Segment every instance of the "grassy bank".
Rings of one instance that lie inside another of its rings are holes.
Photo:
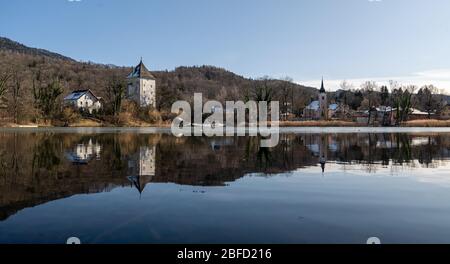
[[[424,120],[415,120],[402,123],[401,126],[406,127],[450,127],[450,120],[439,120],[428,119]]]
[[[281,127],[361,127],[365,126],[365,125],[354,122],[348,121],[281,121],[279,125]]]
[[[280,123],[280,127],[369,127],[365,124],[348,121],[282,121]],[[426,119],[422,120],[417,120],[409,121],[401,123],[400,127],[450,127],[450,120],[441,120]]]
[[[81,119],[69,124],[68,127],[171,127],[171,122],[162,122],[152,123],[143,121],[138,119],[131,118],[122,121],[120,124],[94,119]],[[349,121],[281,121],[279,124],[280,127],[368,127],[367,125]],[[400,127],[450,127],[450,120],[432,120],[426,119],[424,120],[414,120],[401,123]],[[63,127],[67,126],[63,122],[33,123],[26,123],[16,124],[9,122],[0,122],[0,127]]]
[[[39,127],[170,127],[170,123],[159,122],[157,123],[149,123],[144,121],[133,119],[128,120],[119,124],[111,122],[94,119],[80,119],[74,122],[69,123],[68,125],[63,122],[59,121],[48,122],[30,123],[31,122],[17,124],[10,122],[0,122],[0,127],[13,128]]]

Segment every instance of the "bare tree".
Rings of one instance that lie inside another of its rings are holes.
[[[377,104],[379,103],[379,97],[378,86],[376,83],[376,82],[371,81],[367,81],[361,85],[361,89],[362,89],[364,94],[368,101],[368,105],[369,109],[373,107]]]
[[[431,119],[431,114],[434,112],[438,112],[440,108],[440,105],[442,101],[439,97],[439,89],[432,85],[428,85],[424,86],[418,91],[417,96],[417,100],[421,108],[428,113],[428,118]]]
[[[397,126],[398,124],[399,126],[400,122],[404,122],[407,121],[412,107],[412,97],[417,87],[412,85],[406,87],[393,90],[393,95],[397,113]]]
[[[279,95],[282,115],[283,120],[287,120],[287,117],[289,113],[293,113],[293,109],[292,109],[294,101],[293,100],[294,96],[293,92],[294,90],[292,84],[292,78],[288,77],[284,77],[280,82],[279,91]]]
[[[54,77],[48,84],[44,84],[41,80],[38,81],[38,85],[34,84],[33,88],[35,104],[37,109],[39,109],[45,121],[46,121],[53,117],[55,113],[58,108],[58,98],[62,93],[63,89],[61,84],[58,78]]]
[[[0,108],[5,108],[7,107],[5,103],[6,101],[6,95],[8,88],[7,84],[11,76],[9,73],[5,73],[5,74],[0,75]]]
[[[17,124],[19,120],[19,116],[22,106],[23,105],[21,96],[22,80],[18,70],[15,70],[13,74],[13,78],[11,88],[11,97],[10,106],[11,112],[13,116],[14,122],[15,123]]]
[[[343,91],[350,91],[354,89],[354,85],[353,84],[348,82],[345,80],[341,82],[340,87]]]
[[[401,88],[401,86],[398,82],[393,80],[389,80],[389,84],[391,92],[392,91],[397,90]]]
[[[110,97],[110,102],[112,114],[116,116],[120,111],[122,103],[122,100],[125,95],[125,84],[123,78],[120,77],[116,75],[112,75],[109,81],[109,82],[106,87],[106,94],[107,92],[109,99]]]
[[[354,85],[344,80],[340,85],[341,90],[342,90],[339,95],[339,99],[338,100],[341,105],[342,113],[343,116],[341,117],[345,118],[347,115],[346,110],[348,105],[350,105],[350,103],[354,96],[353,95],[352,90],[354,89]]]
[[[265,76],[257,81],[252,88],[253,88],[251,92],[250,93],[250,97],[251,95],[252,99],[258,102],[265,101],[269,104],[273,100],[275,93],[273,86],[273,81],[267,76]]]

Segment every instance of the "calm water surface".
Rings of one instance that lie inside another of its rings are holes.
[[[142,133],[130,131],[95,133],[80,132],[42,131],[0,131],[0,243],[64,243],[68,237],[77,236],[84,243],[365,243],[368,237],[378,236],[384,243],[450,243],[450,133],[362,133],[326,134],[286,133],[281,135],[280,145],[271,149],[260,149],[258,138],[243,137],[213,138],[176,138],[164,133]]]

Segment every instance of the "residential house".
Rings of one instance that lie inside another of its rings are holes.
[[[95,142],[94,143],[92,139],[89,139],[89,141],[80,143],[78,144],[69,151],[68,150],[65,154],[66,158],[75,164],[88,164],[91,160],[95,159],[99,160],[100,158],[101,153],[102,149],[101,145],[99,143]]]
[[[102,104],[102,99],[101,97],[97,97],[92,91],[88,89],[89,90],[77,90],[72,92],[67,96],[64,99],[64,104],[67,106],[72,106],[77,109],[85,111],[87,111],[91,113],[95,110],[97,111],[101,109],[103,105]]]

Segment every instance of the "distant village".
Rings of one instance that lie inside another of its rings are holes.
[[[422,95],[428,98],[427,111],[420,110],[414,107],[411,99],[412,93],[406,90],[399,93],[397,101],[391,100],[391,104],[387,104],[388,100],[373,100],[364,110],[353,110],[343,99],[330,98],[329,94],[326,90],[323,78],[317,99],[312,101],[299,113],[295,114],[289,106],[290,102],[285,102],[281,116],[281,120],[288,122],[290,121],[298,123],[304,121],[343,121],[352,122],[358,125],[379,126],[392,126],[399,125],[400,122],[418,120],[450,120],[450,105],[446,102],[441,102],[436,99],[436,95],[425,89],[420,91],[420,93],[429,93]],[[144,108],[148,107],[155,108],[157,99],[156,95],[157,91],[156,78],[147,68],[141,59],[139,63],[134,69],[126,78],[126,91],[125,98],[135,102],[139,107]],[[64,105],[72,107],[77,110],[83,112],[92,113],[101,111],[104,106],[105,101],[88,88],[87,90],[76,90],[64,97]],[[382,87],[382,89],[387,89],[387,87]],[[213,112],[218,110],[212,109]]]
[[[429,119],[450,120],[450,106],[446,101],[440,102],[433,98],[429,99],[430,103],[430,107],[437,106],[442,103],[442,110],[433,109],[429,108],[429,112],[425,112],[418,109],[414,108],[410,98],[402,105],[391,105],[375,104],[369,105],[367,110],[353,111],[348,104],[336,102],[330,104],[328,99],[323,80],[320,87],[318,99],[311,102],[303,111],[302,120],[349,120],[361,124],[384,126],[391,126],[398,125],[400,121],[421,120]],[[428,96],[432,97],[435,95],[431,94]],[[411,94],[407,94],[406,96],[411,96]]]
[[[24,54],[15,49],[0,52],[0,126],[22,127],[27,126],[127,126],[131,127],[152,126],[168,126],[177,115],[171,112],[171,105],[178,100],[188,100],[197,92],[204,94],[207,100],[216,100],[222,103],[229,100],[236,101],[279,101],[281,126],[450,126],[450,110],[449,97],[432,85],[421,87],[404,86],[394,83],[388,88],[369,81],[359,87],[342,84],[338,91],[327,89],[327,82],[323,79],[319,89],[294,83],[291,78],[277,79],[266,77],[255,79],[245,78],[223,69],[211,66],[180,67],[172,71],[151,72],[144,64],[142,58],[134,68],[101,65],[79,62],[59,56],[38,55],[40,50],[23,47],[33,54]],[[21,45],[8,40],[3,40],[15,47]],[[232,114],[226,109],[224,114]],[[213,113],[219,109],[210,109]]]

